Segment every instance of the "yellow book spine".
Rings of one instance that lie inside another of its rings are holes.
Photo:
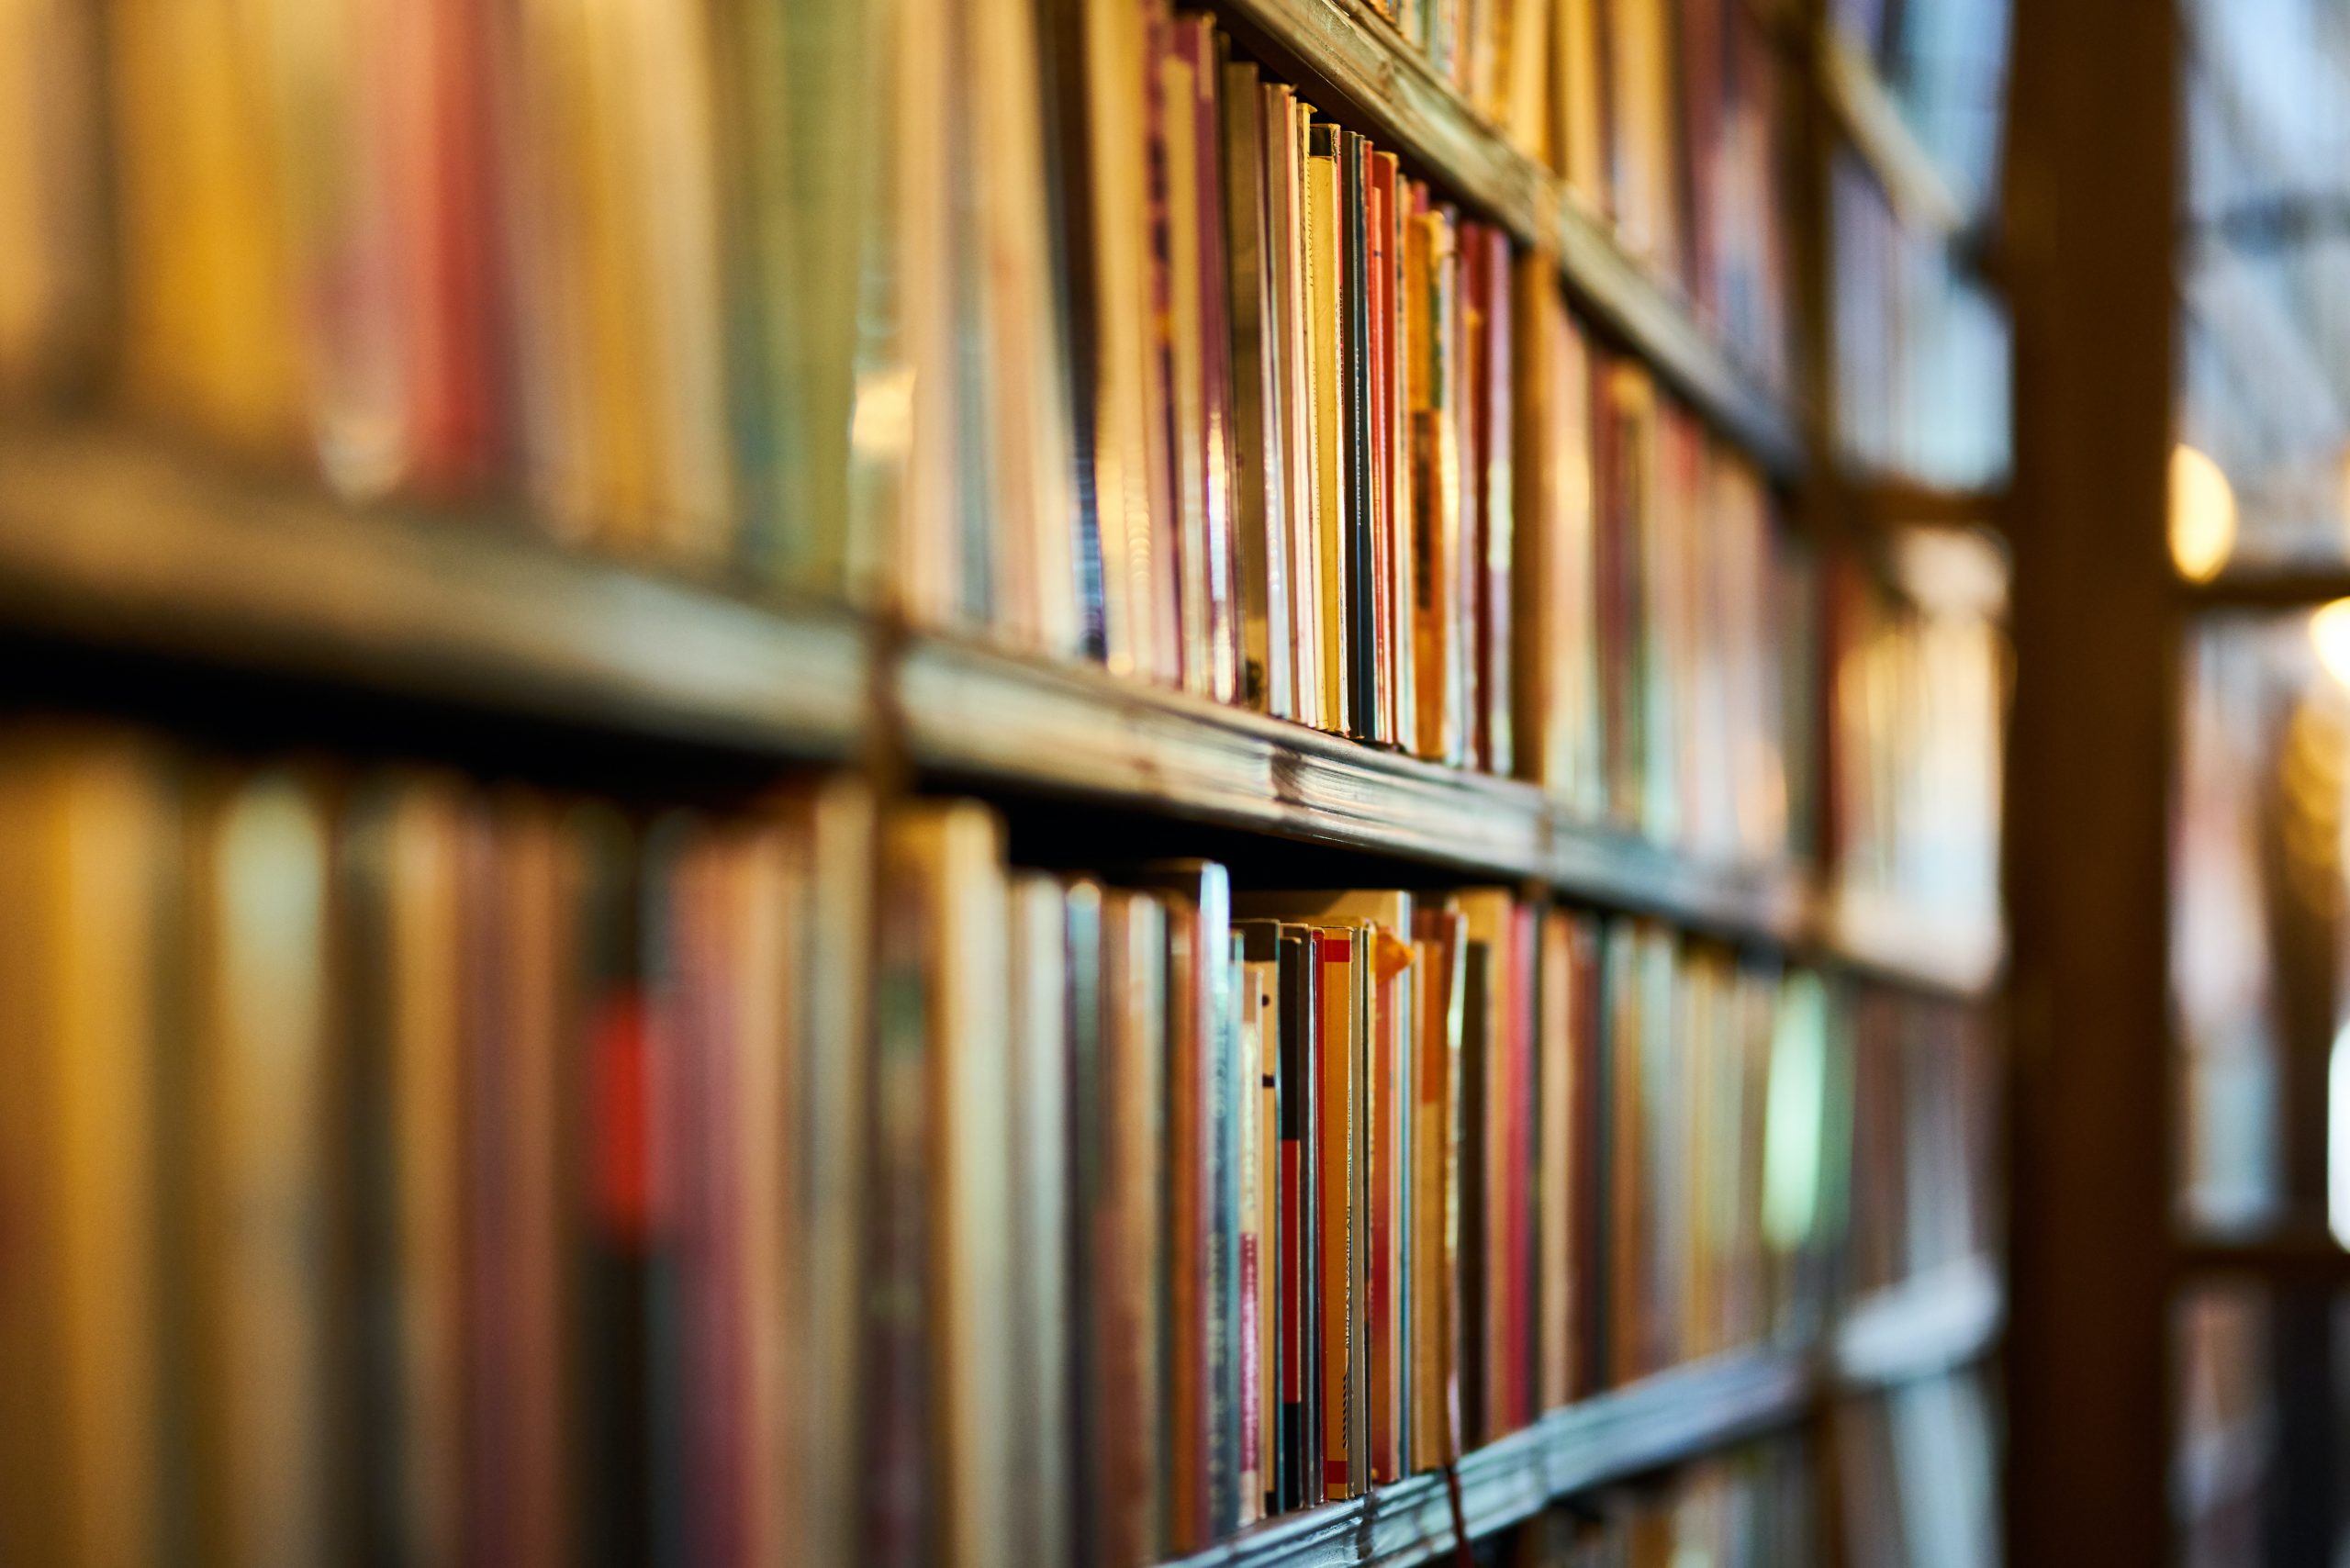
[[[1344,499],[1340,292],[1341,244],[1337,156],[1333,152],[1310,152],[1305,164],[1306,207],[1305,241],[1316,534],[1315,551],[1321,592],[1320,716],[1323,728],[1344,734],[1351,728],[1348,684],[1346,680],[1348,608],[1343,512]]]

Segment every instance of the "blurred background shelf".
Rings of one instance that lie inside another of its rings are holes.
[[[848,615],[759,602],[565,548],[497,520],[347,507],[303,487],[252,481],[120,427],[51,425],[0,429],[0,622],[15,633],[461,706],[756,752],[827,757],[849,755],[863,731],[869,691],[867,638]]]
[[[945,638],[910,638],[899,667],[898,695],[912,761],[962,782],[1003,783],[1158,809],[1198,820],[1424,859],[1489,876],[1537,879],[1545,870],[1548,828],[1541,794],[1530,785],[1446,768],[1299,725],[1111,676],[1094,667],[1027,658]]]

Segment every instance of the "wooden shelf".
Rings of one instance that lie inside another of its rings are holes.
[[[1352,120],[1410,165],[1525,241],[1555,254],[1570,292],[1589,314],[1663,375],[1713,424],[1775,476],[1791,479],[1804,465],[1804,445],[1788,403],[1743,370],[1698,320],[1679,290],[1628,252],[1606,225],[1570,194],[1560,177],[1513,146],[1382,16],[1361,0],[1214,0],[1219,16],[1319,107]]]
[[[1464,1519],[1471,1537],[1483,1537],[1534,1516],[1555,1498],[1658,1469],[1796,1420],[1810,1407],[1813,1385],[1806,1356],[1797,1351],[1757,1351],[1728,1356],[1672,1372],[1549,1415],[1532,1428],[1468,1455],[1459,1466]],[[1180,1562],[1180,1568],[1403,1568],[1451,1550],[1455,1530],[1443,1476],[1431,1473],[1377,1489],[1370,1496],[1273,1520]]]
[[[1971,528],[2000,535],[2010,500],[2005,489],[1951,489],[1890,475],[1872,474],[1848,487],[1852,520],[1863,530],[1898,530],[1917,527]]]
[[[1152,807],[1203,821],[1273,832],[1304,840],[1397,853],[1489,876],[1539,879],[1546,866],[1549,831],[1540,793],[1530,786],[1438,767],[1298,725],[1111,676],[1093,666],[1051,665],[939,637],[911,638],[901,662],[898,696],[914,763],[947,775]]]
[[[2216,1276],[2259,1280],[2282,1287],[2337,1291],[2350,1286],[2350,1250],[2321,1225],[2298,1224],[2244,1238],[2192,1238],[2179,1246],[2174,1261],[2181,1273],[2197,1276]]]
[[[1475,878],[1548,884],[1571,901],[1939,990],[1977,989],[1988,972],[1958,964],[1945,935],[1884,912],[1827,926],[1803,869],[1710,868],[1626,834],[1565,818],[1534,785],[1445,768],[1281,721],[1116,678],[1091,666],[1058,664],[936,635],[892,639],[894,666],[884,677],[871,626],[845,610],[772,603],[557,545],[506,520],[345,506],[299,485],[259,482],[140,434],[107,425],[0,426],[0,627],[61,643],[140,652],[237,669],[778,757],[843,759],[859,751],[883,695],[894,701],[912,763],[933,780],[1072,798],[1415,860]]]
[[[514,713],[770,753],[845,756],[860,733],[869,697],[866,637],[850,617],[752,601],[581,553],[492,520],[350,508],[300,487],[250,483],[120,429],[74,425],[0,429],[0,622],[17,632]]]
[[[1216,823],[1427,861],[1479,876],[1544,882],[1580,902],[1649,914],[1725,937],[1788,946],[1807,935],[1806,880],[1793,869],[1758,873],[1705,868],[1628,835],[1563,822],[1534,785],[1443,767],[1279,720],[1113,678],[1092,666],[1051,665],[945,638],[914,636],[901,657],[897,691],[913,763],[940,776],[1131,804]]]
[[[1684,1367],[1547,1415],[1536,1426],[1467,1455],[1459,1467],[1463,1518],[1472,1538],[1481,1538],[1535,1516],[1555,1500],[1666,1468],[1802,1420],[1826,1398],[1898,1383],[1976,1361],[1996,1344],[2004,1314],[1998,1275],[1986,1261],[1949,1267],[1866,1299],[1853,1309],[1818,1354],[1800,1348],[1736,1352]],[[1442,1474],[1422,1474],[1376,1490],[1369,1497],[1271,1520],[1169,1568],[1403,1568],[1443,1555],[1455,1545],[1452,1514]]]

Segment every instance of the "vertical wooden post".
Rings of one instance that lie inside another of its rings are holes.
[[[2175,215],[2179,185],[2177,7],[2136,0],[2026,0],[2017,7],[2006,226],[2017,347],[2013,629],[2018,661],[2007,804],[2007,879],[2012,951],[2011,1286],[2006,1482],[2011,1563],[2160,1563],[2169,1555],[2167,1311],[2172,1217],[2167,1135],[2166,842],[2176,705],[2178,600],[2165,549],[2166,463],[2172,430]]]

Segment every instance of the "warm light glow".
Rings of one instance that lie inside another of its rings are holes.
[[[2182,443],[2175,449],[2170,466],[2170,509],[2169,543],[2176,567],[2182,576],[2195,582],[2208,581],[2218,574],[2232,552],[2237,530],[2237,509],[2230,483],[2218,464],[2197,448]]]
[[[2345,688],[2350,688],[2350,598],[2328,603],[2311,613],[2310,635],[2320,662],[2330,676]]]

